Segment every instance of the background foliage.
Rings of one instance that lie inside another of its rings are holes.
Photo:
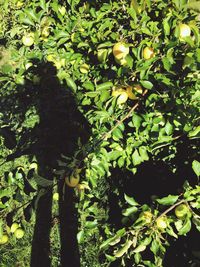
[[[200,132],[199,119],[200,76],[199,67],[200,63],[199,2],[182,0],[162,1],[125,1],[82,1],[78,0],[56,1],[14,1],[8,0],[1,3],[0,41],[1,101],[0,123],[1,145],[0,211],[1,217],[0,236],[9,232],[8,228],[15,220],[25,229],[26,237],[17,241],[14,235],[9,234],[9,243],[0,247],[1,261],[0,266],[12,267],[15,261],[17,266],[28,266],[28,259],[23,259],[24,247],[30,254],[32,229],[35,221],[34,211],[37,207],[39,199],[50,191],[57,192],[57,184],[77,169],[81,169],[80,175],[82,188],[74,188],[75,192],[79,219],[79,231],[77,236],[81,258],[81,266],[173,266],[167,256],[170,248],[180,240],[191,235],[193,239],[197,238],[200,227],[199,207],[200,203],[199,176],[200,172],[199,153],[199,136]],[[57,202],[53,201],[51,257],[53,266],[59,266],[59,220]],[[199,249],[189,246],[182,266],[200,266]],[[126,87],[132,88],[135,98],[119,104],[119,98],[113,95],[113,90]],[[47,147],[46,154],[52,154],[45,162],[53,173],[54,180],[41,176],[41,151]],[[123,62],[118,62],[113,54],[113,46],[117,43],[123,43],[130,48]],[[183,218],[178,218],[174,212],[175,208],[184,203],[188,209]],[[185,38],[180,38],[180,24],[187,24],[191,30],[191,34]],[[154,50],[154,56],[148,60],[143,57],[145,46]],[[157,223],[158,218],[163,218],[167,226],[161,229]],[[33,161],[38,167],[39,171],[32,165]],[[139,85],[141,90],[133,90]],[[7,254],[8,248],[13,256]]]

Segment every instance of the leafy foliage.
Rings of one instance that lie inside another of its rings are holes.
[[[101,267],[116,260],[122,266],[143,264],[143,266],[162,266],[167,246],[169,246],[168,235],[176,239],[189,233],[193,223],[199,231],[199,153],[198,149],[200,130],[199,122],[200,74],[199,70],[200,60],[200,28],[198,2],[180,1],[151,1],[147,0],[135,1],[95,1],[69,0],[62,2],[56,0],[50,1],[22,1],[8,0],[1,3],[0,42],[0,64],[1,102],[0,121],[1,163],[3,167],[0,180],[0,213],[4,215],[1,224],[0,238],[9,226],[16,220],[25,225],[30,221],[40,199],[79,168],[81,181],[74,191],[80,200],[77,206],[79,213],[79,232],[77,238],[82,252],[86,244],[91,247],[93,255],[98,254]],[[184,148],[192,151],[183,163],[193,170],[196,177],[190,182],[185,181],[188,177],[181,177],[181,193],[173,190],[166,196],[152,196],[152,203],[141,204],[133,195],[124,194],[122,187],[126,177],[120,177],[117,186],[113,174],[113,170],[128,172],[134,177],[145,163],[159,160],[168,165],[174,175],[179,173],[179,145],[190,142],[192,147]],[[121,213],[123,227],[114,227],[109,221],[109,194],[111,190],[117,195]],[[48,157],[45,162],[53,179],[41,176],[40,153],[44,148]],[[188,206],[188,214],[184,219],[179,219],[172,212],[182,202]],[[127,53],[120,59],[115,57],[114,44],[125,45]],[[82,259],[83,266],[98,264],[90,261],[86,254]],[[54,157],[48,158],[60,137],[62,144],[55,149]],[[63,129],[68,127],[71,138],[68,145]],[[180,32],[183,25],[189,26],[190,31],[185,36]],[[146,260],[144,255],[147,251],[155,257]],[[38,164],[39,172],[29,165],[34,162]],[[164,218],[161,224],[167,227],[162,228],[157,224],[159,218]],[[84,127],[84,119],[88,122],[90,131]],[[54,136],[55,127],[64,124],[56,129],[60,134]],[[49,142],[49,150],[44,146],[42,142]],[[144,52],[147,47],[150,52],[149,58]],[[120,96],[125,95],[125,102]],[[69,111],[64,110],[67,105]],[[49,121],[51,126],[47,128]]]

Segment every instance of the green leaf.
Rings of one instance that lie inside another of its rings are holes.
[[[91,229],[95,228],[98,224],[97,220],[93,220],[95,221],[86,221],[85,224],[85,228]]]
[[[144,81],[140,81],[140,82],[144,88],[148,89],[152,89],[153,85],[150,81],[148,81],[142,80]]]
[[[100,245],[100,249],[105,249],[109,247],[109,245],[113,245],[119,242],[120,242],[121,238],[117,235],[115,235],[115,236],[110,238],[105,241]]]
[[[153,240],[151,244],[150,250],[152,251],[154,255],[157,255],[159,251],[160,246],[160,242],[156,240]]]
[[[116,141],[123,138],[123,135],[120,129],[119,130],[119,126],[118,128],[114,129],[112,133],[113,139]]]
[[[74,82],[72,78],[69,77],[65,79],[68,87],[74,91],[72,92],[76,92],[77,88],[77,86],[75,82]]]
[[[136,212],[137,212],[138,208],[136,207],[132,207],[125,209],[122,214],[127,217]]]
[[[100,84],[96,86],[96,90],[102,91],[100,90],[106,90],[107,88],[107,90],[111,88],[113,85],[113,83],[111,82],[107,82]]]
[[[114,256],[118,258],[121,257],[126,253],[127,253],[128,250],[132,244],[132,241],[128,240],[124,245],[124,246],[117,251]]]
[[[149,160],[149,158],[146,147],[142,146],[140,147],[139,148],[139,153],[143,161],[145,161]]]
[[[38,185],[44,187],[48,187],[53,185],[53,181],[46,179],[35,173],[34,172],[33,178],[34,176],[34,179],[37,184]]]
[[[173,125],[168,121],[165,126],[165,131],[167,135],[171,135],[173,132]]]
[[[139,154],[137,148],[132,155],[132,161],[134,165],[134,166],[139,165],[142,161],[142,159]]]
[[[138,253],[143,251],[146,250],[146,245],[142,244],[141,243],[138,247],[133,250],[134,253]]]
[[[133,206],[138,206],[139,205],[135,200],[133,197],[129,197],[128,195],[124,194],[124,197],[127,203]]]
[[[157,202],[162,205],[172,205],[178,200],[179,196],[173,195],[167,195],[169,196],[159,199],[157,199]]]
[[[81,244],[83,242],[84,238],[84,234],[85,234],[83,230],[82,230],[78,232],[77,237],[78,244]]]
[[[194,215],[192,220],[196,227],[199,232],[200,232],[200,218],[198,216]]]
[[[3,234],[3,220],[1,218],[0,223],[0,240]]]
[[[196,160],[195,159],[192,163],[192,168],[195,173],[199,178],[200,175],[200,162],[199,162]]]
[[[135,114],[133,114],[132,119],[133,124],[136,129],[138,129],[140,127],[142,119],[139,115]]]
[[[183,227],[179,230],[178,234],[181,235],[186,235],[191,229],[191,220],[188,218],[187,218],[183,225]]]

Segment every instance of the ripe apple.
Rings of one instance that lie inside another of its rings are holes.
[[[123,88],[119,88],[112,91],[112,96],[117,97],[117,104],[120,105],[125,103],[128,99],[128,93]]]
[[[119,42],[120,43],[116,43],[113,48],[113,54],[115,58],[115,59],[120,60],[126,57],[129,53],[129,48],[126,44]]]
[[[15,237],[18,239],[24,238],[23,237],[25,233],[23,229],[21,228],[20,228],[16,229],[16,231],[14,233]]]
[[[22,42],[24,45],[25,46],[29,47],[33,45],[34,43],[34,33],[29,33],[25,34],[22,38]]]
[[[180,40],[184,40],[184,38],[189,37],[191,35],[191,31],[190,27],[186,24],[180,24],[179,27],[179,36]]]
[[[188,206],[185,204],[182,204],[178,205],[175,209],[175,214],[177,218],[181,219],[185,218],[186,215],[190,213]]]
[[[143,58],[147,60],[154,57],[155,55],[153,48],[149,47],[145,47],[143,51]]]

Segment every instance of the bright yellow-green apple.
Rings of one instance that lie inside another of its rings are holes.
[[[164,216],[160,217],[157,219],[156,218],[156,223],[157,227],[159,230],[163,230],[166,229],[168,224],[167,225],[167,221],[166,217],[162,217]]]
[[[23,229],[21,228],[20,228],[16,229],[16,231],[14,233],[15,237],[18,239],[24,238],[23,237],[25,233]]]
[[[11,225],[10,232],[13,233],[21,226],[17,223],[14,223]]]
[[[153,58],[155,55],[153,48],[149,47],[145,47],[143,51],[143,58],[147,60],[148,59]]]
[[[22,42],[24,45],[25,46],[29,47],[33,45],[34,43],[34,33],[29,33],[25,34],[22,38]]]
[[[179,27],[179,38],[182,39],[183,39],[190,36],[191,35],[191,31],[190,27],[186,24],[180,24]]]
[[[181,219],[185,218],[186,215],[190,213],[188,206],[185,204],[182,204],[178,205],[175,209],[175,214],[177,218]]]
[[[115,58],[115,59],[120,60],[126,57],[129,53],[129,48],[126,44],[119,42],[120,43],[116,43],[113,47],[113,54]]]
[[[8,235],[5,234],[4,233],[0,239],[0,245],[6,244],[8,241],[9,240]]]

